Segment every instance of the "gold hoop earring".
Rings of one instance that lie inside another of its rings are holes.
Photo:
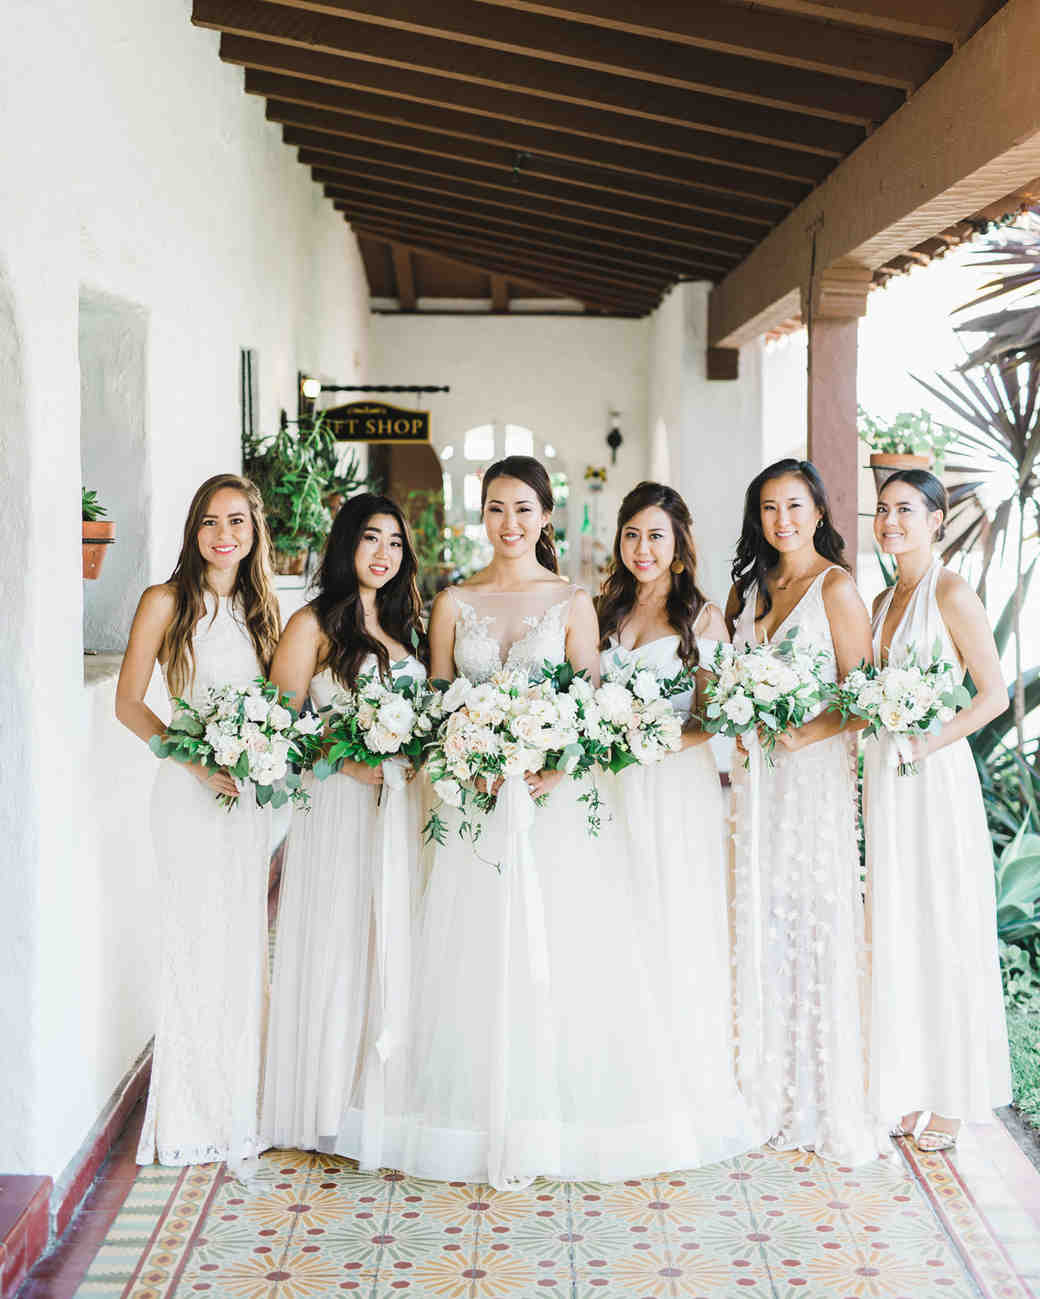
[[[682,574],[685,570],[685,565],[679,560],[674,560],[670,566],[670,570],[673,574],[678,575]]]

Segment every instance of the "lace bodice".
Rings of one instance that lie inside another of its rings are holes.
[[[663,679],[674,676],[681,670],[682,664],[678,654],[679,638],[678,634],[670,634],[653,640],[633,649],[628,649],[621,645],[617,637],[612,635],[608,648],[602,651],[600,656],[601,674],[605,679],[609,676],[616,658],[627,664],[634,662],[641,668],[647,668]],[[719,641],[697,636],[700,666],[710,667]],[[689,717],[693,702],[693,690],[670,697],[672,710],[684,718]],[[705,623],[709,620],[704,616],[712,606],[705,606],[698,618],[698,623]]]
[[[208,688],[229,685],[240,687],[248,685],[265,672],[258,660],[252,640],[240,610],[233,604],[233,597],[218,597],[207,590],[204,594],[207,614],[196,624],[193,639],[195,669],[189,697],[191,702],[201,702]],[[162,674],[166,682],[165,666]]]
[[[541,668],[546,659],[555,664],[565,660],[567,620],[575,589],[565,584],[552,583],[534,593],[488,592],[472,588],[450,588],[450,596],[456,607],[454,659],[457,672],[475,683],[485,681],[503,667],[529,673]]]
[[[760,639],[771,640],[774,644],[783,638],[781,633],[794,627],[798,629],[797,645],[802,648],[813,648],[826,656],[821,666],[821,676],[827,682],[837,681],[837,664],[831,631],[823,598],[823,587],[825,575],[840,566],[832,565],[817,576],[803,595],[777,627],[771,637],[759,636],[755,621],[758,599],[758,585],[753,585],[748,593],[744,607],[735,623],[733,643],[738,650],[754,644]]]
[[[937,602],[936,591],[939,578],[943,570],[942,560],[936,557],[912,594],[900,621],[893,634],[889,648],[889,661],[896,664],[904,658],[911,645],[915,646],[919,663],[929,663],[936,640],[940,640],[942,656],[963,671],[963,664],[950,636]],[[884,625],[892,602],[895,586],[889,588],[873,620],[873,653],[875,663],[880,667]]]
[[[331,705],[333,697],[344,688],[328,668],[323,668],[312,677],[308,690],[308,695],[315,709],[321,710]],[[404,658],[391,664],[391,671],[395,679],[406,673],[414,677],[425,678],[426,670],[422,663],[409,654]],[[374,654],[369,654],[362,662],[359,675],[369,674],[376,669],[376,659]]]

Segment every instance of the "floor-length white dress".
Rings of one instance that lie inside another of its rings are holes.
[[[861,875],[856,832],[855,739],[843,733],[793,752],[777,744],[770,767],[756,744],[751,746],[750,769],[735,771],[735,984],[737,993],[738,1069],[744,1096],[778,1148],[811,1146],[823,1157],[849,1163],[862,1162],[878,1152],[875,1134],[867,1115],[861,999],[865,969]],[[824,679],[835,681],[837,666],[822,590],[827,571],[820,574],[774,633],[773,641],[797,627],[797,643],[825,653]],[[758,590],[752,586],[735,627],[734,644],[739,650],[760,639],[755,624]]]
[[[674,1049],[677,1072],[696,1143],[684,1161],[686,1168],[709,1163],[746,1151],[770,1134],[758,1130],[740,1093],[735,1074],[729,921],[726,891],[728,823],[717,766],[709,744],[701,744],[648,765],[634,765],[600,780],[608,807],[627,839],[627,856],[640,923],[632,932],[641,935]],[[629,651],[614,640],[600,657],[604,676],[615,666],[647,668],[661,679],[680,673],[679,636],[671,633]],[[672,709],[686,721],[692,705],[692,690],[671,698]],[[701,662],[709,665],[718,642],[697,638]]]
[[[229,811],[180,764],[170,758],[159,764],[152,800],[152,830],[158,869],[159,1009],[146,1114],[136,1161],[180,1165],[226,1160],[232,1171],[242,1172],[264,1147],[259,1119],[267,990],[267,891],[270,839],[270,812],[257,806],[250,786]],[[233,600],[206,593],[206,615],[196,626],[193,642],[196,670],[190,698],[200,700],[208,686],[246,686],[263,673],[247,629]]]
[[[385,1065],[405,1047],[410,989],[411,935],[420,841],[420,784],[406,781],[404,759],[386,761],[382,791],[337,772],[321,783],[308,777],[311,809],[294,817],[286,849],[279,900],[263,1112],[264,1130],[274,1146],[334,1151],[349,1109],[367,1095],[364,1163],[379,1166],[381,1150],[369,1152],[368,1143],[379,1138]],[[316,709],[326,708],[342,687],[326,668],[313,677],[307,693]],[[393,676],[425,677],[424,666],[410,656],[393,665]],[[364,674],[376,669],[374,654],[360,666]]]
[[[997,942],[992,850],[976,766],[966,737],[924,758],[916,775],[898,776],[893,742],[885,737],[865,745],[864,811],[872,940],[870,1080],[870,1104],[879,1121],[889,1126],[906,1113],[921,1109],[974,1122],[993,1121],[993,1108],[1010,1103],[1011,1081]],[[914,591],[891,641],[888,663],[898,664],[913,645],[921,662],[929,661],[937,639],[945,659],[964,672],[935,598],[943,563],[937,557]],[[880,664],[882,634],[893,593],[889,590],[874,619],[874,658]]]
[[[521,778],[504,785],[476,850],[449,825],[447,841],[435,854],[420,912],[406,1095],[385,1132],[384,1163],[422,1177],[512,1187],[540,1176],[606,1182],[681,1166],[699,1150],[677,1085],[663,1012],[631,920],[635,911],[622,837],[608,826],[598,839],[588,837],[579,782],[560,782],[543,807],[535,807]],[[532,596],[453,587],[456,671],[473,681],[484,681],[502,667],[529,672],[563,661],[571,590],[554,585]],[[339,1153],[356,1154],[348,1135]]]

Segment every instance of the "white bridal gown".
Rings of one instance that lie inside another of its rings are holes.
[[[505,785],[476,849],[457,835],[452,818],[444,846],[437,849],[421,909],[415,970],[409,1082],[401,1113],[386,1128],[384,1163],[421,1177],[505,1186],[523,1185],[538,1175],[567,1179],[609,1181],[680,1167],[697,1148],[688,1115],[681,1110],[663,1015],[633,930],[634,905],[621,837],[608,826],[598,840],[587,836],[581,784],[565,779],[538,808],[521,780]],[[455,663],[458,673],[477,683],[503,667],[529,672],[563,661],[571,590],[554,585],[536,594],[490,593],[455,587]],[[355,1154],[348,1141],[339,1152]]]
[[[747,774],[737,765],[735,785],[735,976],[738,1018],[738,1068],[742,1089],[759,1121],[781,1149],[812,1145],[822,1157],[855,1164],[878,1152],[866,1107],[864,1042],[861,1021],[861,981],[864,976],[863,912],[856,828],[855,738],[839,734],[793,753],[777,744],[770,767],[754,745]],[[827,570],[820,574],[773,634],[774,643],[790,628],[798,627],[798,642],[826,653],[824,679],[834,682],[838,673],[822,589]],[[739,649],[756,642],[757,587],[752,587],[735,627],[734,644]]]
[[[372,1141],[377,1145],[365,1165],[379,1167],[384,1075],[388,1060],[396,1067],[407,1036],[412,924],[420,842],[420,782],[405,782],[406,765],[401,758],[386,761],[382,791],[337,772],[321,783],[309,777],[310,811],[294,815],[283,867],[276,938],[263,1113],[264,1132],[277,1147],[334,1150],[349,1107],[367,1097],[363,1155]],[[325,708],[342,687],[326,669],[313,677],[308,693],[316,709]],[[394,676],[426,677],[423,665],[410,656],[394,665]],[[373,654],[361,665],[362,674],[376,670]]]
[[[993,1121],[992,1108],[1010,1103],[1011,1085],[997,942],[991,844],[976,766],[966,737],[926,757],[916,776],[897,775],[893,741],[884,738],[866,743],[864,811],[872,928],[872,999],[870,1093],[872,1110],[886,1126],[917,1109],[974,1122]],[[943,567],[937,557],[912,595],[891,642],[889,661],[897,665],[913,644],[921,661],[929,662],[937,637],[945,659],[964,671],[938,607],[935,589]],[[880,665],[881,639],[892,596],[890,589],[874,620],[874,659]]]
[[[726,887],[728,825],[717,766],[709,744],[705,743],[645,766],[634,765],[599,781],[609,795],[609,804],[628,842],[627,859],[642,928],[637,929],[651,965],[655,988],[665,995],[663,1001],[694,1141],[684,1160],[684,1168],[714,1162],[749,1149],[770,1134],[757,1131],[735,1079],[730,944]],[[600,656],[604,675],[616,659],[650,669],[660,678],[680,673],[679,636],[672,633],[629,651],[615,641]],[[694,695],[689,691],[671,698],[672,709],[685,721],[689,715]],[[718,642],[698,638],[701,663],[710,665]]]
[[[146,1114],[136,1161],[180,1165],[226,1160],[231,1170],[242,1173],[263,1147],[258,1121],[267,990],[267,894],[270,824],[269,810],[258,808],[250,786],[227,812],[212,792],[174,759],[159,762],[152,800],[152,828],[158,869],[159,1009]],[[262,673],[248,630],[231,600],[206,594],[206,613],[194,632],[195,677],[190,698],[198,702],[208,686],[246,686]]]

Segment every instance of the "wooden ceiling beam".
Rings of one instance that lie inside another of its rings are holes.
[[[486,49],[477,49],[398,31],[391,40],[373,26],[259,0],[193,0],[193,22],[199,26],[272,41],[342,60],[341,79],[363,86],[390,80],[385,68],[397,69],[396,81],[407,81],[412,92],[416,78],[424,78],[423,97],[450,107],[460,103],[478,106],[493,92],[520,106],[539,100],[665,124],[705,128],[730,135],[843,156],[863,140],[870,122],[851,117],[819,116],[774,104],[740,101],[719,95],[638,81]]]
[[[770,11],[846,24],[865,30],[890,33],[956,45],[968,39],[1002,4],[1004,0],[755,0],[761,7]]]
[[[675,4],[673,0],[642,0],[636,8],[627,0],[480,0],[491,6],[536,13],[617,32],[734,54],[793,67],[820,71],[910,91],[927,79],[950,52],[950,42],[942,38],[910,38],[902,34],[837,26],[833,18],[824,23],[816,16],[767,10],[758,4],[752,13],[747,6],[732,4]]]
[[[500,257],[488,259],[462,256],[454,249],[447,249],[432,241],[408,242],[396,241],[398,245],[415,254],[440,257],[488,274],[495,273],[506,275],[513,282],[599,306],[618,308],[637,314],[652,310],[658,299],[652,294],[632,295],[611,287],[608,283],[583,281],[572,276],[562,277],[551,273],[545,274],[533,270],[531,266]],[[379,239],[380,235],[362,231],[368,238]]]
[[[402,311],[410,312],[416,310],[417,300],[412,255],[410,251],[396,243],[391,243],[390,248],[399,304]]]
[[[592,112],[565,128],[554,116],[554,104],[538,103],[535,108],[552,110],[543,120],[525,121],[503,114],[459,107],[443,108],[409,95],[402,87],[357,88],[334,78],[341,70],[339,59],[307,54],[278,43],[225,34],[221,36],[221,59],[245,69],[245,91],[266,96],[281,110],[306,109],[310,113],[347,114],[366,122],[431,132],[453,140],[471,140],[536,155],[617,168],[640,175],[660,175],[664,180],[698,182],[705,165],[723,177],[769,177],[811,188],[833,168],[835,159],[692,129],[683,130],[644,123],[635,132],[627,118],[617,118],[618,139],[602,135],[602,122]],[[599,125],[599,134],[585,128]]]
[[[580,106],[495,94],[471,95],[465,84],[448,107],[430,97],[441,90],[430,77],[391,81],[364,64],[345,70],[342,59],[308,53],[275,43],[224,34],[221,40],[221,57],[246,69],[245,90],[282,103],[436,130],[450,136],[503,143],[522,151],[608,163],[617,154],[629,164],[633,158],[646,160],[643,165],[677,167],[702,163],[797,181],[811,187],[831,171],[840,154],[800,150],[772,142],[764,144],[690,126],[683,128],[584,109]]]
[[[752,242],[761,237],[785,215],[786,211],[751,209],[746,200],[717,201],[712,207],[703,201],[669,202],[662,198],[642,197],[639,190],[620,186],[612,188],[580,187],[530,176],[524,169],[510,174],[458,162],[434,165],[434,160],[413,161],[409,155],[368,146],[351,154],[299,148],[300,163],[325,169],[367,174],[374,185],[384,178],[404,183],[464,185],[476,196],[511,202],[517,197],[555,200],[577,210],[640,218],[670,228],[704,230],[706,222],[714,218],[726,229],[744,234]]]
[[[713,187],[701,187],[635,177],[628,173],[571,164],[502,149],[472,146],[452,152],[412,148],[410,140],[385,140],[370,135],[350,136],[317,132],[287,125],[283,131],[285,143],[334,155],[357,158],[439,174],[445,171],[495,183],[540,189],[542,184],[570,186],[575,197],[583,192],[616,194],[628,192],[646,201],[686,205],[702,211],[724,211],[767,218],[771,225],[797,203]]]
[[[652,273],[644,270],[622,269],[609,263],[584,260],[563,252],[523,246],[500,240],[495,234],[476,235],[466,232],[453,232],[429,226],[422,222],[378,214],[345,204],[336,203],[337,208],[342,208],[354,227],[370,232],[378,226],[387,235],[407,239],[435,239],[440,246],[456,248],[465,255],[466,249],[494,255],[498,251],[513,258],[548,268],[556,268],[595,280],[606,279],[638,292],[658,292],[675,277],[662,269]]]
[[[435,202],[406,201],[396,197],[383,197],[362,184],[349,188],[351,209],[415,221],[449,233],[478,234],[489,232],[504,241],[553,249],[617,264],[641,267],[656,274],[684,276],[695,271],[728,271],[739,261],[739,255],[727,255],[714,250],[693,250],[619,235],[614,238],[602,230],[519,221],[505,216],[445,207]],[[347,200],[337,200],[337,206],[346,205]]]
[[[436,236],[434,240],[437,247],[456,256],[478,260],[506,258],[517,265],[527,268],[528,275],[548,274],[562,281],[594,287],[610,286],[611,291],[632,299],[659,298],[672,283],[666,277],[652,281],[635,280],[612,272],[603,267],[593,268],[578,265],[563,258],[521,252],[502,246],[496,246],[492,241],[450,240]],[[352,220],[351,225],[357,234],[394,240],[417,241],[424,244],[431,240],[430,230],[421,228],[403,228],[399,225],[363,221],[359,224]]]
[[[356,23],[367,23],[394,33],[389,45],[392,56],[420,66],[423,57],[440,67],[440,55],[459,58],[461,66],[472,66],[469,55],[452,50],[450,43],[479,50],[483,78],[498,77],[515,85],[519,59],[556,63],[571,69],[617,77],[791,111],[869,125],[884,119],[901,104],[908,88],[880,84],[833,71],[748,58],[739,46],[725,50],[698,45],[683,45],[629,31],[624,42],[602,27],[575,24],[535,12],[502,7],[483,12],[467,0],[438,0],[434,9],[426,0],[280,0],[285,7],[346,19],[351,33]],[[819,32],[818,24],[801,24],[809,49]],[[434,46],[432,52],[418,57],[415,38]],[[354,40],[343,40],[338,48],[357,50]],[[745,32],[754,27],[754,20],[742,17]]]
[[[490,292],[492,311],[499,314],[508,312],[510,294],[508,281],[504,276],[494,274],[490,275]]]
[[[463,210],[475,210],[476,205],[504,212],[522,212],[530,216],[556,219],[563,222],[602,228],[618,233],[625,232],[682,246],[703,248],[702,235],[710,236],[714,245],[738,252],[746,251],[757,241],[744,235],[737,236],[728,229],[714,229],[710,226],[688,222],[682,227],[667,222],[647,220],[627,213],[623,210],[598,212],[586,207],[577,207],[523,193],[495,198],[492,191],[463,182],[417,183],[423,179],[404,173],[401,178],[379,177],[378,184],[379,193],[406,199],[438,196],[438,201],[446,201]],[[342,177],[349,183],[365,185],[370,193],[374,190],[371,174],[361,168],[351,169],[342,167],[334,171],[329,168],[312,168],[312,175],[318,183],[336,185]]]

